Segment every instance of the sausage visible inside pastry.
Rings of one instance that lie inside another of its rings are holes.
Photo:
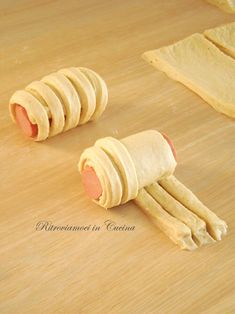
[[[92,120],[98,119],[106,108],[108,100],[108,94],[107,87],[103,79],[95,72],[86,68],[67,68],[46,76],[39,81],[35,81],[28,85],[24,90],[16,91],[12,96],[10,100],[10,113],[12,118],[20,127],[24,134],[35,139],[35,141],[42,141],[49,137],[54,136]]]
[[[150,130],[135,134],[120,140],[110,137],[103,138],[96,141],[95,145],[85,150],[80,157],[79,166],[79,171],[81,172],[83,185],[88,196],[101,206],[105,208],[110,208],[127,202],[132,199],[155,223],[165,234],[182,248],[189,250],[193,250],[199,246],[209,244],[221,239],[221,235],[226,233],[226,224],[200,202],[197,197],[173,176],[173,174],[176,164],[176,154],[174,146],[171,140],[166,136],[154,130]]]

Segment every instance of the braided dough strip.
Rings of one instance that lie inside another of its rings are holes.
[[[200,245],[203,245],[215,242],[211,236],[208,233],[206,229],[206,223],[192,212],[190,211],[179,202],[175,199],[167,192],[156,182],[146,187],[147,192],[168,212],[173,216],[188,226],[191,230],[193,235],[193,239],[195,239],[196,243]]]
[[[95,111],[96,107],[96,97],[95,92],[90,82],[84,74],[77,68],[67,68],[69,69],[65,69],[59,70],[59,72],[68,78],[75,88],[77,92],[80,97],[82,111],[81,109],[80,123],[78,124],[83,124],[89,121]]]
[[[137,196],[134,201],[147,215],[151,217],[153,221],[157,226],[160,229],[175,243],[181,247],[179,248],[190,250],[195,250],[197,247],[196,243],[193,241],[191,231],[186,225],[175,218],[169,214],[160,206],[145,189],[146,188],[142,188],[139,192]]]
[[[172,175],[159,181],[159,184],[170,194],[182,204],[206,222],[207,228],[211,236],[216,240],[221,240],[221,237],[227,233],[227,224],[222,220],[214,213],[210,210],[194,195],[192,191],[185,186]]]
[[[64,127],[65,121],[63,107],[59,99],[53,91],[44,82],[40,81],[34,81],[25,88],[25,90],[29,92],[37,98],[40,102],[44,104],[45,108],[48,106],[49,110],[48,111],[48,118],[51,118],[51,122],[49,136],[53,136],[62,132]]]
[[[96,107],[95,111],[91,117],[90,120],[96,120],[101,116],[105,109],[107,105],[108,99],[108,92],[106,84],[102,78],[95,72],[90,69],[82,67],[77,68],[85,75],[92,85],[96,94]]]

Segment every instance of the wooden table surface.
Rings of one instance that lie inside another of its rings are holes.
[[[146,0],[110,1],[100,0],[66,1],[44,0],[32,1],[0,0],[0,100],[0,151],[1,220],[0,233],[0,313],[141,313],[235,313],[234,259],[235,211],[235,122],[216,112],[195,94],[151,67],[141,59],[141,54],[145,51],[169,44],[195,32],[233,21],[235,16],[225,13],[201,0],[172,0],[166,1]],[[229,224],[229,234],[220,243],[191,252],[182,251],[154,226],[138,207],[131,202],[118,208],[106,211],[93,203],[85,196],[77,169],[77,162],[83,149],[93,144],[97,138],[109,135],[120,138],[142,130],[152,128],[165,132],[173,139],[178,153],[179,164],[175,175],[189,187],[213,210]],[[11,121],[8,112],[8,101],[12,93],[34,80],[58,69],[70,66],[85,66],[96,70],[107,82],[110,96],[108,108],[97,123],[91,123],[37,144],[23,136]],[[54,225],[101,226],[98,231],[36,231],[36,225],[41,221],[48,221]],[[136,226],[133,231],[107,231],[105,225],[106,220],[112,220],[118,225]]]

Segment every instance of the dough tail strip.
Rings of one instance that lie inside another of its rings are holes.
[[[142,188],[139,192],[137,196],[134,201],[143,211],[147,216],[149,216],[156,226],[161,230],[175,243],[182,249],[186,249],[191,251],[196,249],[197,247],[196,243],[192,240],[192,234],[190,228],[164,210],[160,204],[147,192],[145,188]]]
[[[209,209],[195,196],[191,190],[190,190],[179,181],[177,180],[175,176],[172,175],[159,181],[159,184],[170,194],[177,200],[187,208],[194,213],[199,217],[206,222],[207,229],[211,236],[216,240],[221,240],[222,236],[227,234],[227,224],[222,220],[213,212]]]
[[[146,187],[147,192],[170,214],[177,219],[182,222],[190,228],[192,232],[193,237],[198,245],[203,245],[215,242],[209,234],[206,229],[206,223],[196,215],[188,209],[175,199],[167,192],[156,182]]]

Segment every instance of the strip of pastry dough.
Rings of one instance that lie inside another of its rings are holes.
[[[15,112],[14,108],[16,104],[21,104],[22,107],[24,107],[32,124],[37,124],[38,128],[38,132],[36,140],[38,141],[45,140],[49,135],[49,131],[50,127],[48,117],[47,109],[34,96],[27,91],[23,90],[20,90],[15,92],[12,96],[10,100],[10,110],[12,119],[15,121]]]
[[[138,192],[138,182],[135,167],[133,162],[126,148],[122,143],[122,142],[114,138],[110,137],[106,137],[96,141],[95,146],[100,147],[112,160],[116,165],[120,174],[122,180],[123,188],[123,193],[121,202],[124,203],[136,197]]]
[[[87,78],[79,69],[80,68],[66,68],[68,69],[63,69],[58,72],[61,73],[69,79],[74,86],[78,93],[80,97],[81,105],[81,113],[80,120],[79,124],[83,124],[89,121],[95,111],[96,105],[96,97],[95,92],[90,82]]]
[[[91,120],[96,120],[101,116],[105,109],[107,105],[108,99],[108,90],[106,84],[102,78],[95,72],[90,69],[82,67],[77,68],[86,76],[92,85],[96,94],[96,107],[94,112],[90,119]]]
[[[48,118],[52,118],[51,119],[50,131],[49,136],[53,136],[62,132],[64,127],[65,121],[63,107],[59,99],[53,91],[46,84],[41,81],[34,81],[25,88],[28,92],[29,92],[41,102],[39,103],[44,103],[44,105],[45,109],[48,105]]]
[[[230,13],[234,13],[235,11],[235,1],[233,0],[207,0],[208,3],[215,5],[226,12]]]
[[[193,236],[197,244],[202,245],[208,244],[214,242],[213,238],[209,235],[206,229],[206,223],[192,212],[190,211],[167,192],[156,182],[146,187],[147,192],[168,212],[173,216],[178,219],[185,224],[191,229]]]
[[[63,105],[64,114],[65,116],[65,120],[64,131],[68,130],[77,126],[79,122],[81,107],[80,100],[78,95],[75,89],[71,83],[63,74],[57,72],[46,76],[42,78],[42,81],[50,87],[56,94],[60,101]]]
[[[235,22],[233,23],[232,23],[221,26],[211,29],[205,30],[204,34],[207,38],[216,44],[221,49],[226,53],[231,56],[235,58]]]
[[[144,53],[143,58],[157,68],[165,73],[171,78],[182,83],[202,97],[206,101],[216,110],[229,116],[235,118],[235,90],[233,85],[235,74],[235,61],[230,57],[221,52],[216,46],[200,34],[193,34],[185,39],[167,47],[162,48]]]
[[[156,224],[158,228],[162,230],[172,241],[178,245],[183,249],[191,250],[195,250],[197,247],[196,243],[193,241],[191,231],[186,225],[167,213],[149,194],[143,187],[139,192],[137,196],[134,201],[147,215],[151,217],[152,221]]]
[[[193,193],[192,191],[185,186],[172,175],[159,181],[160,185],[169,193],[175,198],[182,204],[197,215],[199,217],[205,221],[207,226],[207,229],[211,236],[216,240],[221,240],[221,237],[227,233],[227,224],[222,220],[213,212],[206,207]]]

